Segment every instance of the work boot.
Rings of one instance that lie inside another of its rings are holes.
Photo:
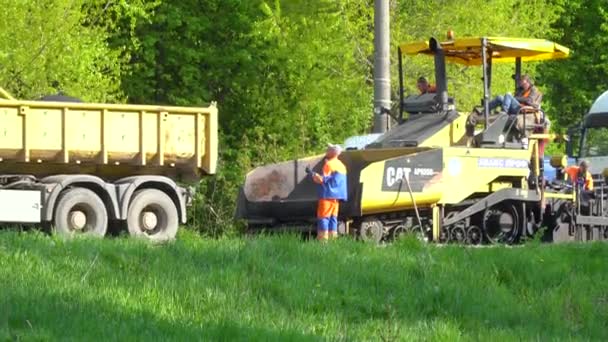
[[[320,241],[326,241],[330,238],[329,237],[328,231],[318,231],[317,238]]]
[[[333,240],[338,238],[338,234],[337,231],[330,231],[329,234],[329,239]]]

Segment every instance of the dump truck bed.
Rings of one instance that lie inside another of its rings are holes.
[[[207,107],[184,107],[136,105],[96,104],[86,103],[6,100],[0,100],[0,173],[28,173],[39,177],[55,174],[87,173],[110,179],[115,179],[127,176],[150,174],[167,176],[177,180],[191,181],[207,174],[215,174],[217,159],[217,109],[214,103]]]

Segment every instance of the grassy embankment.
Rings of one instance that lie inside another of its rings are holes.
[[[565,339],[608,340],[608,244],[566,245],[532,245],[521,248],[473,248],[427,246],[407,240],[383,248],[347,240],[323,245],[290,237],[209,240],[185,231],[174,244],[156,246],[128,239],[66,241],[36,233],[1,231],[0,236],[0,339],[39,340],[69,339],[74,340],[317,340],[321,339],[340,340],[560,340]]]

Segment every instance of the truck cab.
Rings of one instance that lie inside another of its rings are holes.
[[[571,128],[568,133],[570,137],[567,146],[567,155],[573,163],[583,158],[590,163],[590,171],[594,177],[594,180],[603,180],[603,176],[604,170],[608,168],[608,90],[598,97],[588,112],[579,126]]]

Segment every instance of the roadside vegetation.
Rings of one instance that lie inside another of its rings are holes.
[[[522,247],[473,248],[424,245],[415,240],[404,240],[382,247],[344,239],[327,244],[304,242],[295,236],[207,239],[185,230],[176,242],[165,245],[154,245],[126,238],[103,240],[79,239],[68,241],[35,232],[1,231],[0,236],[0,340],[372,340],[608,340],[608,291],[605,285],[608,281],[608,245],[602,243],[557,245],[530,244]]]

